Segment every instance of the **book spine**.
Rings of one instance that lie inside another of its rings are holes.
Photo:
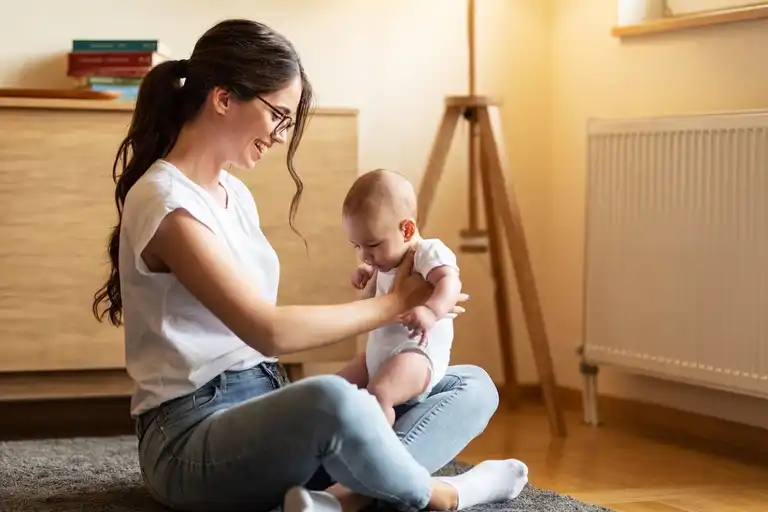
[[[123,101],[134,101],[138,98],[139,85],[134,85],[130,86],[126,85],[117,85],[93,84],[87,88],[93,91],[120,93],[119,99]]]
[[[162,49],[159,40],[74,40],[72,44],[72,52],[158,52]]]
[[[95,85],[136,86],[141,82],[141,78],[131,77],[119,77],[97,76],[91,76],[86,78],[85,83],[91,85]]]
[[[73,52],[68,55],[69,70],[90,67],[97,67],[120,66],[124,67],[145,66],[151,66],[153,63],[153,52],[121,52],[117,53],[105,52]]]
[[[127,78],[131,77],[138,78],[144,77],[150,70],[151,66],[141,66],[127,67],[121,66],[103,67],[95,66],[93,67],[84,67],[69,69],[67,75],[71,77],[90,77],[94,76],[101,77],[114,77]]]

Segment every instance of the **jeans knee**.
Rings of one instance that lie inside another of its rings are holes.
[[[359,388],[340,376],[334,375],[323,375],[305,379],[300,383],[306,387],[307,399],[310,408],[319,416],[330,421],[332,429],[346,430],[351,426],[357,426],[369,415],[368,410],[381,412],[377,401],[367,390]]]
[[[471,365],[465,365],[460,368],[463,392],[468,396],[466,401],[471,404],[472,410],[471,415],[467,415],[485,423],[487,423],[497,410],[499,405],[499,393],[496,385],[488,373],[482,367]]]

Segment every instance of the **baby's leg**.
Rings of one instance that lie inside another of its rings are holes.
[[[401,404],[422,393],[430,382],[432,368],[430,360],[423,352],[415,350],[406,350],[394,355],[382,363],[377,372],[370,381],[368,385],[368,391],[375,396],[381,405],[390,423],[393,424],[395,419],[394,406]]]
[[[368,384],[368,374],[366,364],[366,354],[364,353],[359,354],[340,370],[336,373],[359,388],[365,388]]]

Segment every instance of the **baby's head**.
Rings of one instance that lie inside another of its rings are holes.
[[[349,190],[342,206],[342,215],[343,225],[348,237],[356,249],[360,260],[382,271],[388,271],[398,266],[409,249],[419,238],[416,222],[417,214],[417,198],[413,186],[403,175],[392,171],[378,169],[363,174],[357,178]]]

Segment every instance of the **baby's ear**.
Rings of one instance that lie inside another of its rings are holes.
[[[416,222],[412,219],[407,219],[402,221],[400,225],[400,229],[406,241],[410,241],[412,237],[416,234]]]

